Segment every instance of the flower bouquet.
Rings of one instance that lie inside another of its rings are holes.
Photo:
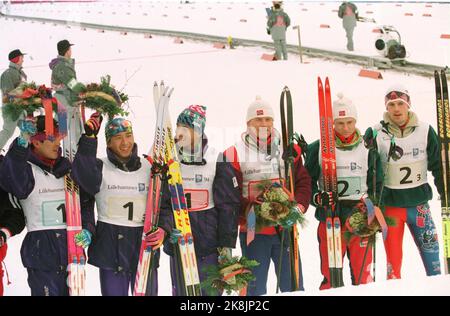
[[[256,231],[262,230],[261,228],[269,226],[280,226],[284,228],[289,228],[298,222],[303,226],[305,223],[305,218],[303,214],[299,209],[296,202],[291,195],[289,191],[278,182],[264,181],[259,185],[261,193],[254,202],[254,207],[256,218]]]
[[[24,112],[26,116],[32,116],[36,110],[45,111],[44,103],[48,104],[48,99],[51,103],[51,110],[57,112],[58,106],[56,99],[52,98],[52,94],[51,89],[46,87],[45,85],[38,86],[33,82],[29,83],[23,82],[16,88],[8,93],[4,101],[4,104],[2,109],[3,115],[13,121],[17,121]]]
[[[255,276],[252,274],[251,269],[259,265],[258,261],[248,259],[244,257],[233,257],[231,258],[227,258],[219,263],[218,265],[210,265],[204,268],[204,272],[207,274],[207,278],[201,284],[202,288],[210,295],[216,295],[225,291],[229,295],[233,292],[243,293],[247,287],[249,282],[255,280]]]
[[[101,77],[101,81],[100,84],[96,83],[91,83],[86,86],[86,91],[82,97],[84,102],[84,106],[93,110],[106,114],[111,118],[117,115],[122,116],[127,116],[128,112],[123,109],[122,104],[128,101],[128,96],[121,92],[116,90],[110,83],[111,78],[108,74],[106,77]]]
[[[361,199],[361,201],[355,205],[350,216],[347,219],[345,225],[347,230],[344,234],[344,238],[348,241],[355,236],[362,238],[374,239],[373,238],[377,232],[383,232],[383,236],[387,231],[387,226],[395,226],[395,219],[388,217],[384,217],[381,209],[371,203],[369,199]],[[373,216],[368,215],[373,212]]]

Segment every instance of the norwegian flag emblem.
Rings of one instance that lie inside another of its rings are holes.
[[[399,98],[399,97],[396,92],[393,91],[392,93],[391,91],[390,98],[392,100]]]
[[[260,109],[256,111],[256,113],[259,117],[259,115],[264,115],[264,110]]]
[[[341,110],[340,112],[339,110],[339,116],[345,116],[346,114],[345,110]]]

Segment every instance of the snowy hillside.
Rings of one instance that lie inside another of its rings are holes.
[[[270,1],[246,2],[242,1],[228,2],[193,2],[181,4],[177,1],[158,2],[152,1],[110,1],[108,2],[80,3],[50,3],[18,5],[12,7],[11,14],[62,19],[73,21],[141,28],[173,30],[267,41],[272,41],[265,31],[266,16],[265,7],[269,7]],[[360,16],[375,19],[376,23],[358,23],[354,36],[355,46],[355,54],[371,56],[378,55],[374,45],[378,34],[372,31],[382,25],[392,25],[400,32],[402,44],[406,47],[409,61],[445,66],[450,64],[450,40],[441,38],[441,34],[450,34],[450,25],[448,21],[450,14],[450,3],[435,3],[431,4],[421,3],[357,3]],[[292,21],[292,26],[300,25],[302,46],[345,52],[345,33],[337,13],[340,2],[309,2],[287,1],[284,6]],[[298,45],[297,31],[290,27],[287,33],[287,43]]]

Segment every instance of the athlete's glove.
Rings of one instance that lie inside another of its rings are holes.
[[[80,247],[86,248],[91,244],[92,240],[92,236],[91,232],[86,229],[82,229],[82,231],[78,233],[74,236],[75,242],[77,246],[82,246]]]
[[[177,244],[179,239],[183,237],[183,236],[180,230],[174,228],[170,234],[169,239],[170,237],[170,242],[173,244]]]
[[[162,228],[158,227],[155,231],[147,233],[145,239],[147,247],[151,247],[153,249],[151,250],[156,250],[162,246],[166,233]]]
[[[337,194],[333,193],[334,192],[319,191],[319,192],[315,194],[313,199],[314,203],[318,206],[325,207],[329,207],[337,203],[338,197],[337,199]]]
[[[37,132],[36,123],[36,119],[33,117],[27,117],[27,118],[19,120],[18,122],[18,126],[20,130],[20,135],[18,138],[18,144],[23,147],[27,148],[30,141],[30,138],[36,134]]]
[[[221,247],[217,248],[219,256],[218,255],[218,259],[219,263],[225,262],[228,258],[228,260],[232,258],[232,249],[228,247]]]
[[[85,131],[85,135],[89,137],[96,138],[99,132],[103,118],[101,114],[102,113],[96,112],[91,115],[91,117],[86,122],[84,126]]]

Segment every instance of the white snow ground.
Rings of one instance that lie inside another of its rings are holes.
[[[114,25],[125,25],[130,27],[173,30],[270,41],[270,36],[265,33],[266,16],[265,9],[272,1],[246,2],[242,1],[228,2],[203,1],[198,3],[181,4],[177,1],[154,2],[140,1],[129,2],[121,1],[110,1],[97,3],[62,3],[31,5],[17,5],[12,7],[11,14],[64,19],[75,21]],[[450,34],[449,18],[450,14],[450,3],[435,3],[431,4],[421,3],[357,3],[360,15],[375,19],[377,23],[359,23],[354,33],[355,54],[371,56],[377,55],[374,44],[378,34],[371,31],[379,25],[394,25],[402,35],[402,42],[406,47],[409,61],[445,66],[450,64],[450,39],[440,39],[441,34]],[[325,2],[321,1],[311,2],[287,1],[284,9],[291,16],[292,26],[300,25],[303,46],[346,52],[345,34],[341,20],[336,15],[340,2]],[[298,45],[297,31],[290,27],[287,33],[287,43]],[[322,24],[329,25],[331,28],[320,28]],[[430,13],[431,17],[422,15]]]
[[[221,50],[212,48],[212,44],[201,44],[190,42],[175,45],[172,38],[158,37],[147,39],[140,35],[123,36],[114,32],[101,33],[45,24],[0,19],[0,56],[6,56],[11,49],[18,47],[29,54],[26,58],[24,66],[30,80],[50,85],[50,70],[46,64],[56,55],[56,42],[66,37],[77,46],[73,46],[73,55],[77,61],[78,79],[86,83],[100,80],[100,76],[110,74],[115,85],[125,91],[130,97],[130,118],[134,123],[135,138],[140,147],[140,153],[147,152],[152,142],[155,118],[151,88],[155,80],[164,80],[166,84],[175,87],[171,107],[172,119],[185,107],[191,104],[202,104],[207,106],[207,131],[212,145],[225,150],[244,131],[246,110],[257,94],[268,100],[276,110],[281,90],[285,84],[292,90],[294,104],[295,126],[309,142],[319,138],[317,102],[317,76],[330,76],[333,96],[340,90],[357,105],[359,112],[358,126],[363,130],[379,121],[382,117],[385,90],[390,84],[401,82],[409,88],[412,100],[412,108],[422,120],[435,125],[436,119],[434,107],[434,84],[432,79],[401,74],[388,71],[383,72],[383,81],[358,77],[359,66],[349,65],[308,58],[309,64],[300,64],[296,55],[290,55],[289,61],[277,62],[267,62],[260,59],[261,54],[268,51],[258,48],[239,48],[235,50]],[[347,287],[326,291],[317,291],[321,280],[316,233],[317,221],[313,218],[314,210],[311,206],[307,214],[309,223],[300,236],[300,250],[303,266],[305,292],[287,293],[292,295],[450,295],[449,276],[426,277],[418,252],[409,234],[405,233],[404,244],[403,280],[385,281],[386,270],[384,249],[381,240],[377,244],[377,283],[358,287],[351,286],[347,260],[345,264],[344,278]],[[25,232],[9,241],[9,252],[6,261],[12,284],[5,289],[5,295],[29,295],[26,272],[21,263],[19,250]],[[168,256],[162,255],[159,277],[160,295],[171,295]],[[97,268],[87,265],[87,295],[100,295]],[[435,197],[430,203],[438,231],[441,238],[440,203]],[[271,268],[267,294],[275,294],[275,273]],[[326,44],[339,48],[342,43],[342,36],[335,35]],[[168,23],[178,12],[178,6],[172,5],[168,11]],[[227,4],[209,4],[216,12],[227,10]],[[100,136],[99,154],[105,153],[105,140]],[[99,10],[103,3],[90,3],[91,10]],[[0,70],[7,67],[6,57],[0,59]],[[37,6],[23,5],[30,15]],[[417,4],[403,4],[403,8],[413,7]],[[209,14],[204,10],[203,17],[208,20]],[[139,11],[132,3],[133,12]],[[257,27],[261,32],[265,32],[264,27]]]

